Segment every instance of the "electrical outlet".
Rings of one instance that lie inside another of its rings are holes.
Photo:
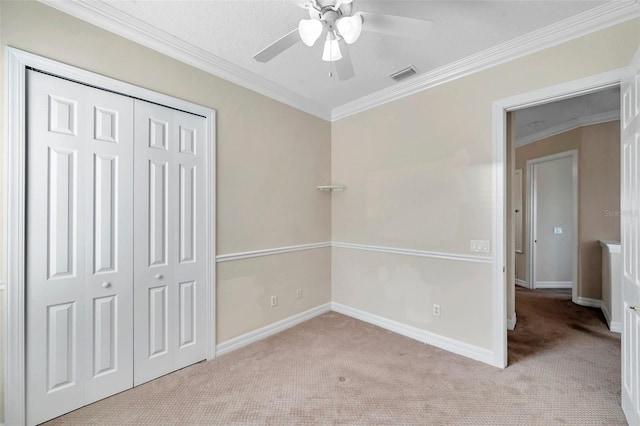
[[[303,295],[302,293],[302,289],[297,289],[296,294],[296,298],[298,299],[302,299]]]
[[[278,302],[277,295],[272,295],[271,298],[271,307],[274,307],[278,305]]]
[[[490,252],[490,244],[489,240],[471,240],[470,249],[473,252]]]
[[[441,314],[441,309],[440,305],[436,304],[433,304],[433,315],[439,317]]]

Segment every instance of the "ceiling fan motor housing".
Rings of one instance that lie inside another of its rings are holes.
[[[325,24],[330,28],[334,28],[335,26],[335,21],[341,17],[341,15],[339,11],[327,10],[322,14],[321,21]]]
[[[337,19],[343,16],[350,16],[352,12],[352,3],[342,3],[339,8],[335,9],[336,1],[334,0],[317,0],[316,2],[320,9],[320,11],[312,7],[308,8],[310,18],[320,20],[330,25],[333,25]]]

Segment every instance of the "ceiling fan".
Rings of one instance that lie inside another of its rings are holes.
[[[358,39],[362,30],[394,36],[420,40],[426,38],[433,21],[390,15],[359,11],[353,14],[353,0],[308,0],[300,5],[308,10],[310,19],[302,19],[297,27],[253,56],[255,60],[265,63],[271,60],[289,48],[301,41],[308,46],[313,46],[322,35],[326,34],[322,60],[336,63],[336,71],[340,81],[348,80],[355,75],[347,47]]]

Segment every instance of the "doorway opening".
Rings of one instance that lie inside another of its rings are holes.
[[[493,103],[493,149],[495,166],[493,175],[494,189],[494,208],[493,239],[496,243],[493,255],[493,274],[494,278],[493,297],[494,324],[493,331],[494,366],[506,367],[508,363],[507,328],[517,327],[517,318],[515,314],[515,246],[514,229],[515,225],[511,210],[512,192],[510,175],[515,161],[509,154],[516,153],[507,149],[508,134],[515,131],[508,119],[508,114],[528,108],[565,100],[613,88],[619,88],[627,69],[620,69],[560,84],[498,100]],[[525,247],[521,241],[521,247]]]
[[[511,295],[513,303],[509,308],[509,329],[516,327],[516,318],[526,315],[525,331],[510,334],[509,341],[516,349],[509,353],[511,361],[523,357],[526,340],[520,335],[529,333],[530,340],[538,333],[548,341],[554,335],[557,341],[563,335],[577,331],[613,339],[608,330],[618,331],[620,312],[618,301],[620,294],[605,284],[604,272],[609,274],[616,268],[605,268],[612,260],[609,249],[620,242],[620,89],[618,84],[590,93],[512,111],[507,113],[507,186],[512,192],[506,198],[512,226],[507,228],[507,245],[513,250],[507,255],[512,267],[508,269],[507,283],[512,288],[519,286]],[[595,308],[592,312],[571,304]],[[556,323],[545,321],[549,318],[555,318]],[[589,340],[585,339],[582,344],[589,345]]]
[[[509,272],[509,282],[530,289],[550,289],[571,288],[573,303],[599,308],[603,298],[601,288],[602,266],[600,241],[613,242],[620,240],[620,89],[617,84],[607,88],[568,98],[512,111],[507,114],[507,124],[510,131],[507,137],[508,168],[507,182],[511,189],[510,209],[514,226],[507,230],[508,243],[512,243],[515,258]]]

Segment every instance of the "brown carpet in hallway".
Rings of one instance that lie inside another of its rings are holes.
[[[608,332],[600,311],[573,305],[566,294],[555,292],[535,292],[518,289],[517,294],[518,325],[514,332],[509,332],[510,366],[502,370],[449,353],[336,313],[328,313],[277,335],[206,363],[200,363],[53,420],[51,425],[262,424],[392,424],[551,425],[555,424],[606,425],[626,424],[620,407],[620,335]]]

